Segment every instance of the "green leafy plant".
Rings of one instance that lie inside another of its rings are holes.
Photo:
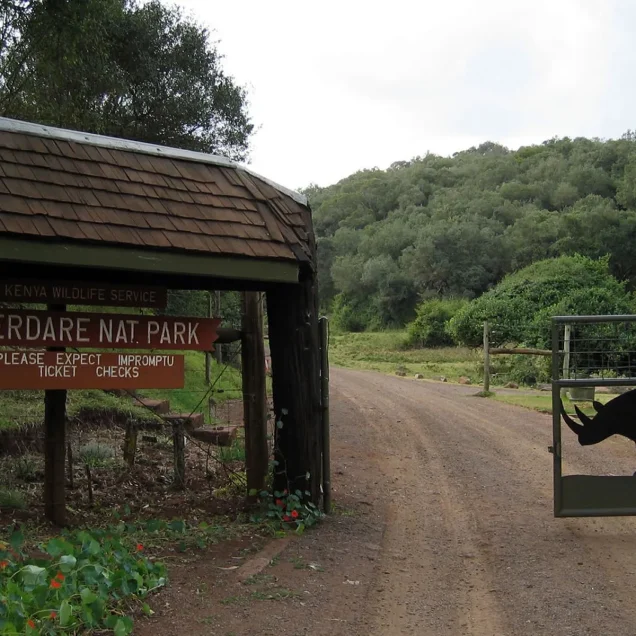
[[[19,490],[6,488],[0,488],[0,509],[8,509],[21,510],[26,508],[26,502],[23,494]]]
[[[264,518],[270,521],[279,529],[293,529],[297,534],[302,534],[306,528],[313,526],[324,517],[324,513],[314,504],[306,498],[312,494],[307,491],[303,494],[300,490],[290,493],[285,490],[271,493],[267,491],[260,492],[260,501],[263,505],[264,511]],[[263,519],[262,515],[252,515],[252,521],[260,523]]]
[[[149,614],[152,610],[143,601],[150,593],[165,584],[165,566],[143,556],[144,546],[140,543],[129,547],[126,535],[114,528],[106,530],[78,531],[65,533],[37,547],[42,557],[32,557],[23,551],[23,535],[19,532],[14,533],[9,543],[0,543],[0,634],[50,635],[83,633],[87,631],[109,629],[117,636],[125,636],[132,632],[133,621],[127,614],[133,600],[140,602],[145,613]]]

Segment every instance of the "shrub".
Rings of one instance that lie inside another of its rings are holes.
[[[0,488],[0,509],[5,509],[22,510],[26,508],[26,502],[23,494],[19,490],[4,488]]]
[[[497,384],[503,384],[511,381],[520,384],[533,386],[537,384],[549,382],[551,377],[551,358],[547,357],[520,355],[515,355],[511,356],[502,356],[491,359],[491,372],[501,377]]]
[[[425,348],[451,346],[456,343],[448,330],[448,323],[453,316],[469,302],[464,299],[446,298],[448,299],[433,299],[425,300],[417,307],[417,317],[408,327],[407,346]]]
[[[37,477],[37,464],[35,458],[29,455],[25,455],[18,458],[15,462],[13,470],[16,477],[21,480],[27,482],[35,481]]]
[[[365,306],[361,303],[348,298],[344,293],[336,295],[332,307],[331,320],[334,331],[347,332],[361,332],[377,326],[378,321],[371,313],[368,306]]]
[[[633,313],[633,300],[623,284],[610,274],[607,258],[596,260],[576,255],[540,261],[510,275],[495,287],[459,310],[449,323],[449,329],[456,341],[469,346],[479,346],[482,341],[484,320],[491,323],[491,345],[498,346],[513,343],[544,348],[550,345],[550,316],[560,315]]]
[[[104,465],[116,455],[113,448],[107,445],[96,442],[92,442],[80,447],[78,455],[82,463],[89,465],[91,467],[95,467]]]

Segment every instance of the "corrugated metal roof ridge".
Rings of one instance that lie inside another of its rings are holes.
[[[58,128],[4,117],[0,117],[0,130],[74,142],[81,144],[87,144],[105,148],[112,148],[127,151],[185,160],[232,168],[239,171],[243,171],[261,180],[302,205],[307,206],[307,198],[303,195],[274,182],[253,171],[249,168],[236,163],[225,157],[199,152],[185,150],[152,144]]]

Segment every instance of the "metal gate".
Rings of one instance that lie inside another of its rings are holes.
[[[631,389],[636,386],[636,315],[616,315],[612,316],[562,316],[552,318],[552,387],[553,445],[550,449],[553,455],[554,471],[554,516],[559,517],[575,517],[636,515],[636,475],[599,475],[563,474],[563,458],[562,425],[566,424],[567,444],[578,443],[587,447],[592,447],[614,435],[621,435],[636,442],[636,390]],[[593,398],[598,387],[616,387],[617,395],[603,395],[605,404]],[[564,389],[568,390],[576,411],[576,415],[566,413],[562,400]],[[634,469],[636,469],[636,447],[634,447]]]

